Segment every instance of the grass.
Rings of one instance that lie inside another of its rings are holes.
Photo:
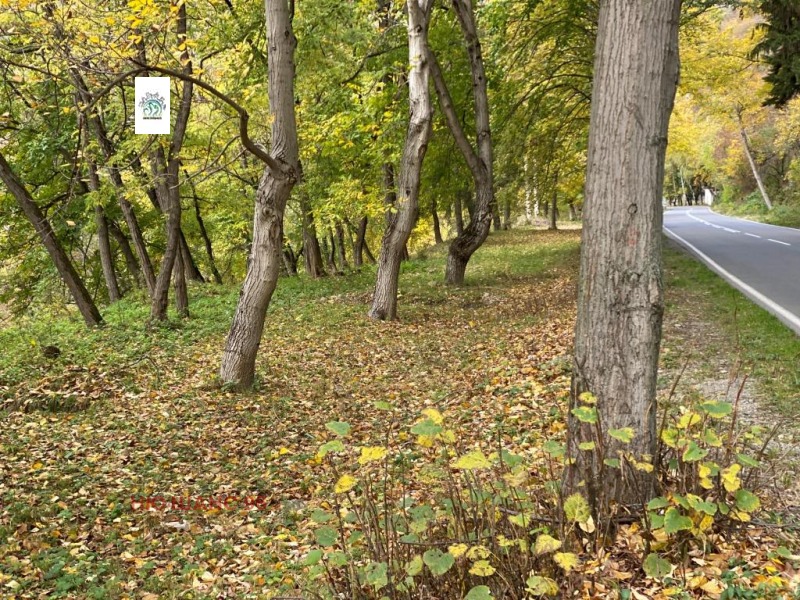
[[[775,317],[752,302],[699,262],[679,250],[668,248],[665,253],[665,264],[667,284],[667,312],[677,313],[691,328],[704,321],[712,331],[699,330],[703,338],[699,347],[690,350],[696,362],[710,366],[714,364],[708,357],[725,357],[729,365],[740,364],[743,371],[749,373],[757,384],[760,394],[769,405],[784,415],[797,415],[800,410],[800,338]],[[684,357],[678,353],[674,360],[680,361]]]
[[[762,201],[758,198],[754,198],[743,203],[724,203],[716,204],[712,207],[715,211],[732,216],[740,217],[760,222],[787,227],[800,228],[800,206],[794,205],[775,205],[772,211],[768,211]]]
[[[568,386],[580,233],[519,230],[492,235],[470,264],[467,286],[455,289],[442,284],[445,250],[437,246],[402,267],[399,323],[376,323],[365,318],[375,270],[317,280],[282,278],[271,307],[257,367],[258,385],[251,393],[234,394],[213,385],[224,338],[238,297],[236,289],[208,286],[192,288],[191,319],[152,329],[144,327],[148,309],[139,299],[126,300],[106,310],[107,327],[88,332],[76,321],[54,318],[29,320],[0,333],[0,392],[6,404],[0,415],[0,589],[33,598],[165,598],[270,597],[279,593],[295,595],[302,570],[297,561],[310,548],[304,520],[334,482],[318,469],[317,448],[330,437],[324,423],[338,419],[353,423],[352,444],[375,445],[390,431],[405,432],[424,408],[438,407],[468,446],[479,443],[493,448],[500,437],[533,456],[546,441],[564,438],[563,412]],[[749,360],[756,376],[787,407],[797,400],[798,340],[705,269],[677,252],[666,252],[668,319],[689,318],[724,332],[723,341],[701,340],[700,353],[738,352]],[[262,497],[266,506],[258,510],[174,512],[137,510],[130,499],[139,495],[196,496],[232,492]],[[49,361],[39,349],[46,344],[60,347],[61,357]],[[376,401],[394,406],[392,422],[376,406]],[[665,348],[683,348],[679,335],[665,339]]]

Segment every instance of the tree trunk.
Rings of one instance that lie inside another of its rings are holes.
[[[296,276],[298,273],[297,268],[298,256],[294,252],[290,245],[286,243],[283,248],[283,262],[287,275],[292,276]]]
[[[220,377],[223,382],[234,383],[241,387],[251,387],[255,374],[255,362],[263,331],[267,309],[277,283],[283,238],[283,219],[286,205],[293,187],[300,177],[294,91],[294,53],[297,42],[293,32],[291,11],[288,0],[266,0],[266,19],[268,31],[268,85],[269,107],[272,126],[271,139],[272,145],[271,156],[281,169],[267,168],[261,178],[257,192],[251,258],[221,362]]]
[[[570,221],[577,221],[577,213],[574,205],[574,201],[569,201],[568,204],[569,213],[569,217]]]
[[[743,144],[744,151],[761,195],[768,210],[772,210],[773,206],[759,172],[752,153],[748,137],[744,125],[741,113],[741,110],[737,110],[737,116],[740,127],[740,134]]]
[[[337,221],[335,225],[335,232],[337,245],[337,249],[339,260],[342,270],[348,269],[349,265],[346,258],[346,252],[344,232],[341,222]]]
[[[532,196],[532,185],[529,176],[529,162],[527,154],[524,160],[524,175],[525,197],[524,205],[525,207],[525,217],[527,226],[532,224],[532,204],[531,200]]]
[[[457,236],[461,236],[464,231],[463,213],[462,198],[462,193],[458,192],[455,196],[454,201],[454,211],[456,232]],[[468,190],[466,193],[469,194]]]
[[[192,184],[195,213],[196,220],[204,243],[209,263],[214,279],[217,284],[222,284],[223,282],[221,275],[217,268],[213,252],[213,247],[202,217],[199,199],[194,189],[194,185]]]
[[[558,201],[557,178],[555,179],[553,189],[550,209],[549,212],[549,221],[548,230],[557,230],[558,206]]]
[[[635,505],[639,509],[655,494],[656,474],[633,468],[626,458],[619,469],[604,464],[602,459],[633,455],[639,461],[652,461],[656,450],[656,380],[663,308],[663,292],[661,258],[662,220],[661,201],[668,127],[678,76],[678,30],[681,0],[608,0],[600,4],[589,139],[580,282],[570,406],[574,409],[585,401],[584,391],[595,395],[599,425],[582,422],[570,412],[568,431],[568,456],[575,460],[566,468],[565,491],[585,494],[599,519],[608,518],[615,507]],[[608,431],[628,427],[636,433],[631,444],[625,445],[608,435]],[[579,450],[579,443],[596,441],[595,451]]]
[[[493,227],[494,231],[501,231],[503,227],[502,226],[502,220],[496,205],[492,209],[492,217]]]
[[[27,219],[31,222],[50,256],[59,274],[69,290],[84,320],[88,326],[96,326],[101,325],[103,321],[101,315],[78,273],[57,238],[49,222],[27,190],[6,161],[4,156],[0,152],[0,177],[21,208]]]
[[[98,252],[100,257],[102,270],[110,302],[113,303],[121,299],[122,295],[120,291],[114,267],[114,263],[109,238],[109,228],[103,207],[99,203],[95,205],[95,220],[98,236]],[[88,166],[89,189],[94,192],[98,192],[100,188],[100,182],[97,174],[96,165],[89,161]]]
[[[422,166],[432,128],[432,108],[429,87],[430,62],[426,57],[426,41],[428,29],[428,16],[433,0],[408,0],[408,31],[410,72],[408,77],[410,118],[401,163],[397,199],[394,213],[387,213],[388,223],[382,241],[375,290],[372,304],[368,314],[371,318],[383,320],[396,320],[399,271],[404,249],[418,216],[418,206]],[[393,193],[394,185],[387,187],[387,193]],[[385,175],[391,173],[391,165],[385,171]]]
[[[110,234],[115,238],[125,261],[127,269],[129,273],[138,287],[144,287],[144,283],[143,276],[135,255],[130,245],[128,238],[115,221],[107,219],[108,226]]]
[[[478,149],[473,147],[463,130],[441,70],[434,56],[426,44],[431,66],[431,71],[440,105],[452,134],[470,169],[476,190],[474,209],[471,213],[469,225],[451,242],[447,262],[445,278],[448,283],[458,285],[463,284],[467,265],[472,255],[485,241],[493,220],[498,230],[501,224],[495,201],[493,181],[493,149],[490,124],[487,82],[472,0],[456,0],[452,3],[467,46],[472,78],[473,97],[475,112],[475,137]]]
[[[183,262],[183,253],[179,251],[176,255],[173,271],[173,282],[175,293],[176,310],[180,318],[185,318],[189,316],[188,303],[188,293],[186,283],[186,271]]]
[[[504,208],[503,227],[504,230],[510,230],[512,226],[511,225],[511,203],[510,199],[507,199],[504,204]]]
[[[314,279],[325,276],[322,254],[319,241],[317,237],[313,211],[305,195],[301,194],[300,202],[303,219],[302,227],[303,231],[305,268],[307,275]]]
[[[363,247],[364,253],[367,259],[370,264],[374,264],[377,262],[368,245],[367,241],[365,236],[363,243]]]
[[[440,244],[444,241],[442,237],[439,218],[437,210],[437,203],[434,197],[432,204],[432,210],[433,228],[435,244]]]
[[[353,250],[353,256],[354,266],[357,268],[362,267],[364,251],[366,248],[366,237],[368,222],[368,217],[365,215],[360,219],[357,231],[355,244]]]

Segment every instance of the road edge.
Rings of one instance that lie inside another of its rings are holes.
[[[797,334],[800,335],[800,318],[760,292],[750,286],[729,272],[685,239],[664,226],[663,229],[666,235],[676,243],[687,251],[735,288],[755,303],[772,314]]]

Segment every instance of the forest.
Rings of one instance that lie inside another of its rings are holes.
[[[287,598],[373,600],[466,600],[554,598],[800,599],[800,427],[800,279],[796,276],[800,221],[800,7],[792,0],[0,0],[0,598]],[[163,134],[136,133],[147,120],[165,125]],[[170,92],[154,92],[167,77]]]

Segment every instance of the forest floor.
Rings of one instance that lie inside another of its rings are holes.
[[[309,568],[303,561],[313,545],[313,511],[327,502],[338,476],[319,455],[320,445],[331,441],[330,421],[349,422],[351,444],[375,448],[393,431],[401,441],[426,408],[441,412],[464,446],[495,447],[498,439],[521,454],[540,456],[544,441],[563,441],[579,251],[579,233],[522,230],[493,234],[470,263],[467,286],[458,290],[441,284],[445,249],[433,248],[402,267],[399,323],[376,323],[366,318],[374,270],[317,280],[282,279],[272,305],[258,363],[256,390],[242,395],[217,387],[215,378],[221,347],[237,298],[237,289],[209,286],[192,289],[191,319],[148,331],[144,326],[148,308],[128,299],[105,310],[108,326],[92,333],[65,319],[40,319],[0,332],[0,419],[0,597],[165,598],[301,597]],[[784,422],[800,402],[800,341],[685,256],[667,252],[667,301],[660,395],[665,398],[688,359],[688,364],[671,401],[682,402],[701,396],[733,400],[744,373],[750,377],[742,395],[745,417],[768,426]],[[737,546],[684,568],[680,594],[615,562],[597,565],[597,582],[607,577],[637,591],[633,597],[718,597],[725,586],[742,592],[729,598],[784,597],[798,564],[786,558],[793,543],[786,531],[765,526],[747,531],[752,548]],[[144,508],[141,497],[188,498],[224,494],[253,497],[253,507]],[[791,512],[791,494],[778,501],[788,483],[783,461],[763,478],[765,506]],[[632,597],[599,582],[585,597]],[[796,446],[796,429],[782,427],[776,452]],[[39,348],[50,344],[62,349],[59,359],[46,359]],[[693,577],[690,569],[710,565],[717,571]]]

